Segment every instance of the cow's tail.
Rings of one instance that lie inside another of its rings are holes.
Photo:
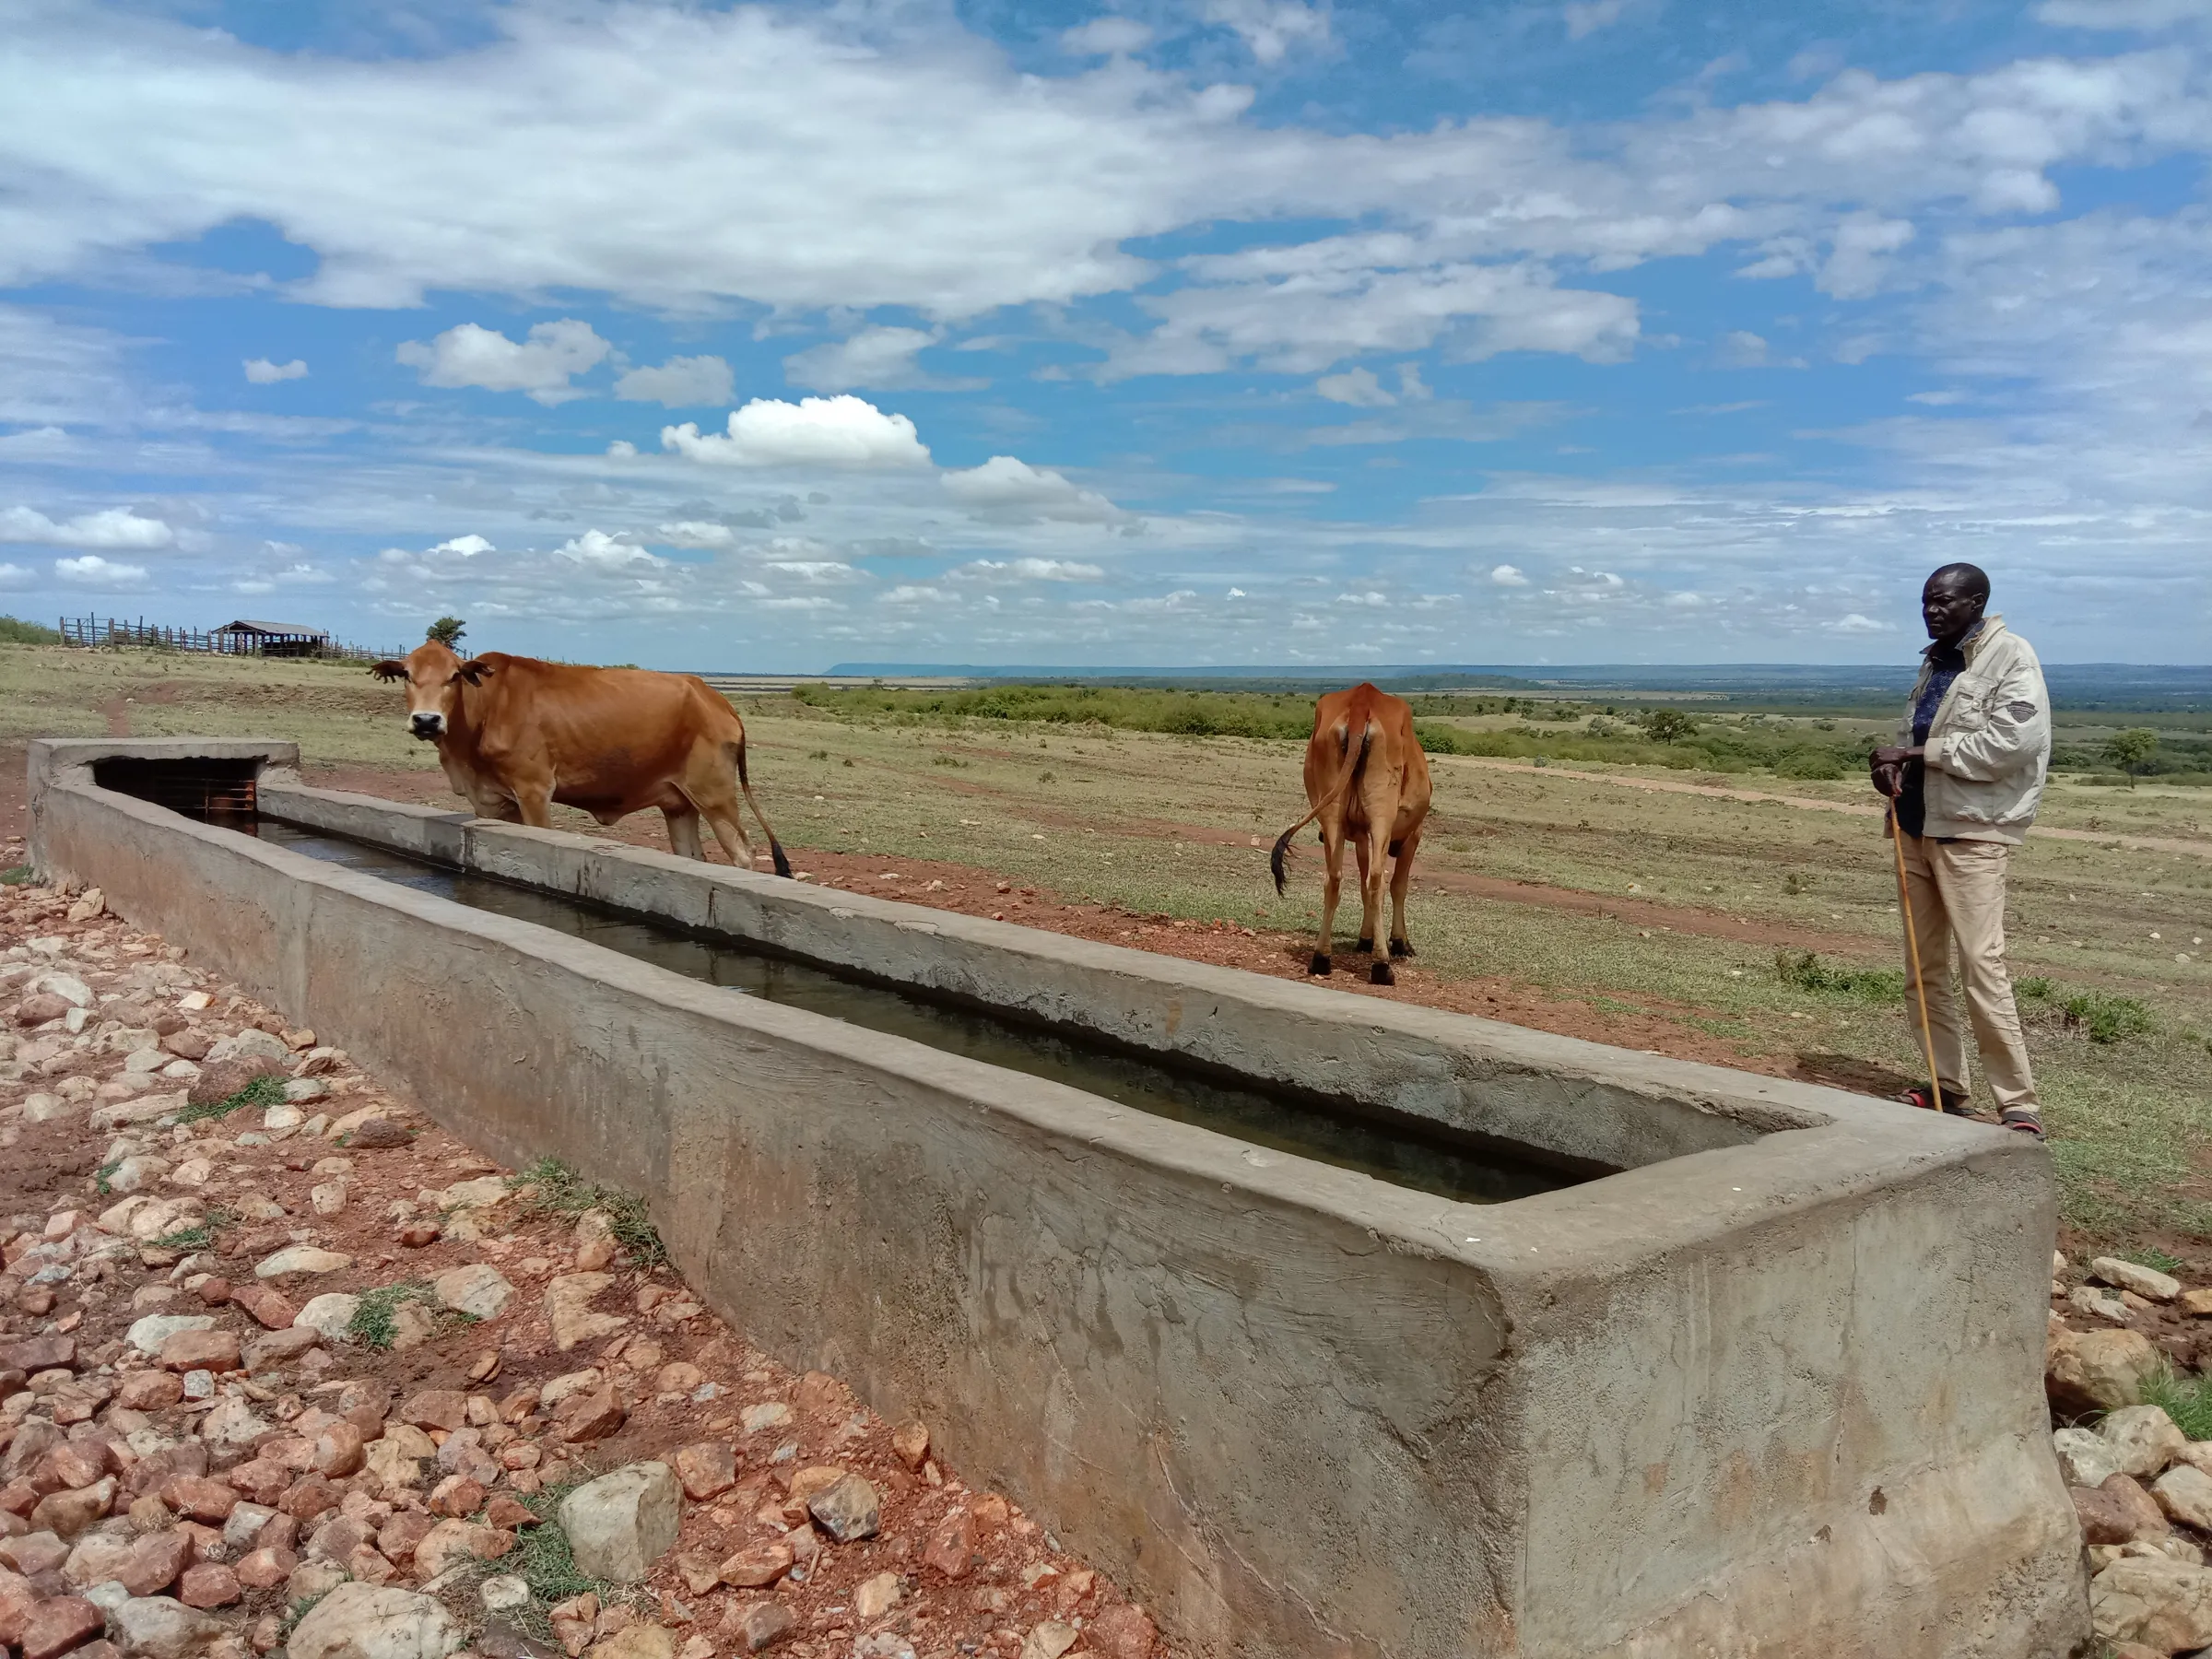
[[[734,743],[735,772],[741,791],[767,837],[775,873],[787,878],[793,875],[791,865],[750,788],[747,773],[745,740],[741,735]]]
[[[1274,845],[1270,859],[1270,867],[1279,897],[1287,892],[1286,860],[1290,841],[1297,831],[1314,819],[1333,802],[1344,794],[1359,772],[1367,756],[1373,732],[1371,717],[1362,726],[1357,749],[1353,748],[1347,730],[1345,761],[1335,782],[1303,817],[1281,833]]]

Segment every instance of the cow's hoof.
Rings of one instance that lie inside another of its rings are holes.
[[[1408,939],[1394,939],[1390,942],[1389,952],[1393,958],[1411,958],[1417,953]]]
[[[1333,965],[1330,957],[1326,954],[1316,952],[1310,960],[1308,971],[1310,975],[1320,976],[1326,976],[1331,973]]]
[[[1394,985],[1394,974],[1387,962],[1379,960],[1372,964],[1371,971],[1371,982],[1377,985]]]
[[[1371,954],[1373,947],[1373,941],[1371,936],[1364,936],[1356,941],[1355,948],[1357,952],[1363,954]]]

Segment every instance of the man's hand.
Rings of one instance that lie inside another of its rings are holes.
[[[1887,798],[1894,799],[1901,791],[1904,767],[1907,763],[1921,757],[1923,750],[1918,747],[1889,747],[1874,749],[1869,756],[1870,777],[1875,789]]]

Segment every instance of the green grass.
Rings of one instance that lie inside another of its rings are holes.
[[[496,1563],[498,1570],[522,1578],[532,1593],[532,1605],[517,1619],[525,1633],[544,1641],[553,1638],[546,1609],[582,1594],[595,1593],[604,1602],[620,1594],[616,1586],[583,1574],[575,1564],[571,1545],[558,1520],[559,1503],[583,1482],[578,1481],[548,1486],[519,1500],[539,1518],[539,1525],[519,1529],[515,1548]]]
[[[223,1118],[232,1112],[251,1107],[265,1108],[284,1103],[284,1078],[265,1073],[250,1080],[243,1088],[219,1101],[187,1106],[175,1114],[175,1123],[182,1124]]]
[[[61,636],[56,629],[10,616],[0,615],[0,643],[53,645],[60,644]]]
[[[0,886],[13,886],[25,885],[33,879],[36,871],[28,864],[14,865],[0,871]]]
[[[609,1216],[612,1234],[632,1265],[645,1269],[665,1263],[666,1251],[641,1197],[583,1182],[572,1169],[555,1159],[544,1158],[510,1178],[509,1183],[523,1198],[527,1210],[574,1216],[596,1209]]]
[[[1805,991],[1841,994],[1870,1003],[1901,1002],[1905,990],[1905,976],[1901,971],[1855,968],[1826,961],[1812,951],[1794,951],[1784,948],[1775,954],[1775,971],[1782,983]]]
[[[2196,1374],[2185,1378],[2166,1368],[2146,1381],[2143,1390],[2145,1403],[2160,1406],[2191,1441],[2212,1440],[2212,1374]]]
[[[95,1181],[96,1192],[102,1196],[112,1196],[112,1178],[124,1160],[116,1158],[102,1164],[95,1171]]]
[[[2093,1043],[2109,1045],[2150,1035],[2158,1028],[2149,1009],[2139,998],[2096,991],[2067,994],[2047,978],[2032,977],[2020,981],[2016,988],[2019,998],[2030,1003],[2045,1005],[2058,1012],[2067,1029],[2083,1030]]]
[[[205,1250],[212,1246],[222,1230],[236,1220],[235,1213],[220,1206],[209,1209],[201,1221],[193,1227],[177,1230],[150,1241],[152,1248],[183,1253]]]
[[[2184,1265],[2180,1259],[2154,1246],[2140,1246],[2123,1253],[2123,1258],[2158,1272],[2172,1275],[2181,1271]]]

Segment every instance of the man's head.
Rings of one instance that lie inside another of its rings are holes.
[[[478,658],[464,662],[443,643],[430,640],[402,660],[387,660],[374,665],[371,672],[382,680],[405,680],[407,691],[409,732],[418,739],[434,741],[446,735],[458,710],[464,684],[477,685],[491,667]]]
[[[1991,593],[1989,578],[1979,567],[1964,562],[1946,565],[1932,573],[1924,585],[1921,611],[1930,639],[1955,645],[1983,616]]]

